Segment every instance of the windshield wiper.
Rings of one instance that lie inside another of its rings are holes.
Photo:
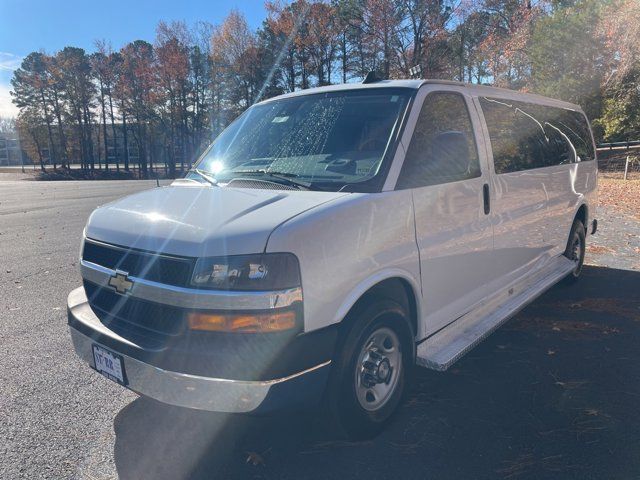
[[[197,168],[193,168],[190,170],[196,173],[210,184],[217,187],[219,186],[216,179],[208,174],[202,170]]]
[[[262,169],[255,169],[251,170],[244,170],[232,171],[233,173],[246,174],[257,174],[264,175],[271,178],[276,179],[284,183],[284,184],[308,190],[318,190],[318,188],[314,188],[313,184],[298,180],[294,180],[291,178],[298,178],[300,175],[289,172],[281,172]]]

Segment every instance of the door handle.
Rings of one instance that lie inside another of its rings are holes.
[[[489,186],[486,182],[483,186],[483,192],[484,208],[484,212],[487,216],[490,212],[490,203]]]

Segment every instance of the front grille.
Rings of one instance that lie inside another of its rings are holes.
[[[166,343],[167,337],[174,337],[183,333],[186,327],[185,316],[187,312],[183,309],[167,305],[150,302],[133,297],[120,295],[110,289],[102,288],[84,280],[84,286],[89,303],[101,322],[115,333],[147,347],[158,347]]]
[[[189,284],[194,264],[194,259],[164,255],[129,249],[117,246],[86,240],[83,251],[83,260],[112,269],[123,270],[132,276],[175,286],[185,286]]]

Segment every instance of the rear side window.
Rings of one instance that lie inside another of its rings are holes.
[[[595,160],[595,153],[590,128],[587,120],[584,114],[580,112],[568,110],[562,110],[562,114],[560,118],[559,124],[565,134],[568,136],[576,150],[579,161],[586,161]]]
[[[413,188],[464,180],[480,176],[479,160],[471,121],[464,98],[459,93],[435,92],[428,95],[423,104],[397,183],[397,189]]]
[[[495,169],[498,174],[591,160],[595,158],[588,124],[585,117],[581,113],[560,108],[506,100],[481,97],[480,101],[489,133],[493,153]]]

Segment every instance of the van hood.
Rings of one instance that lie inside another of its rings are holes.
[[[218,187],[204,185],[194,182],[182,181],[167,187],[156,188],[132,195],[103,206],[94,211],[90,217],[85,231],[86,237],[107,243],[169,254],[194,257],[259,253],[264,251],[270,233],[283,222],[305,211],[348,194],[343,192],[289,191]]]

